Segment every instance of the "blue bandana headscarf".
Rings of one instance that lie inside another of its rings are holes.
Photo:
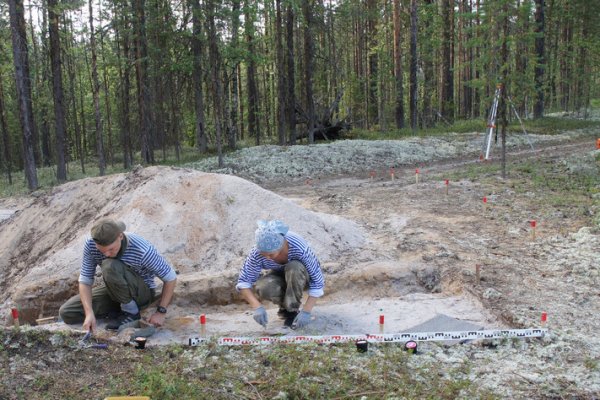
[[[283,244],[284,236],[289,230],[288,226],[278,220],[273,220],[269,221],[265,220],[257,220],[258,228],[255,233],[256,245],[257,251],[267,253],[274,252],[280,249]]]

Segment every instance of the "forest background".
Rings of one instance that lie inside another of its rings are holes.
[[[138,163],[146,165],[217,154],[221,165],[223,152],[250,145],[314,143],[318,139],[334,139],[351,130],[375,137],[397,138],[417,134],[437,125],[449,130],[467,121],[486,119],[498,83],[503,89],[498,110],[502,126],[517,115],[538,120],[550,111],[586,112],[600,93],[600,0],[276,0],[272,1],[158,0],[107,1],[9,0],[0,2],[0,159],[2,187],[12,188],[21,180],[29,192],[40,187],[38,171],[51,171],[53,183],[60,183],[84,175],[104,175],[109,170],[126,170]]]

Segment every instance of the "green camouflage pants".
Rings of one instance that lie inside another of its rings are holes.
[[[126,265],[117,259],[108,258],[104,260],[101,266],[104,286],[95,287],[92,291],[92,307],[96,317],[102,317],[107,315],[112,312],[120,312],[120,304],[126,304],[134,299],[141,310],[146,307],[153,301],[155,293],[154,289],[150,289],[143,279]],[[85,315],[80,296],[76,295],[71,298],[60,307],[59,314],[63,321],[68,324],[74,324],[84,322]]]
[[[306,268],[301,262],[295,260],[287,263],[281,271],[272,271],[261,277],[256,284],[256,292],[260,300],[268,300],[291,312],[298,311],[300,307],[304,289],[308,288],[309,277]]]

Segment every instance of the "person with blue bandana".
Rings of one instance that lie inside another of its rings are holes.
[[[285,320],[285,324],[293,329],[303,328],[311,322],[311,312],[317,301],[324,293],[324,278],[319,261],[306,240],[296,233],[292,232],[286,224],[278,220],[259,220],[257,229],[255,233],[255,245],[251,250],[244,263],[240,273],[236,287],[243,299],[247,301],[254,310],[254,320],[265,328],[268,322],[267,312],[261,301],[271,301],[279,306],[278,315]],[[308,288],[308,298],[302,305],[303,293]],[[267,274],[261,274],[265,269]]]

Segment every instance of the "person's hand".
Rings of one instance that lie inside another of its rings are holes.
[[[96,326],[97,322],[94,314],[92,312],[91,314],[86,316],[84,321],[83,324],[82,329],[87,332],[95,332],[96,330]]]
[[[259,307],[255,309],[253,317],[255,321],[261,325],[266,328],[268,320],[267,314],[265,309],[264,306],[259,306]]]
[[[149,322],[149,323],[157,327],[163,326],[166,315],[162,313],[156,312],[150,317]]]
[[[304,311],[300,311],[294,320],[292,324],[292,329],[296,329],[301,328],[309,324],[311,320],[311,313],[309,312]]]

